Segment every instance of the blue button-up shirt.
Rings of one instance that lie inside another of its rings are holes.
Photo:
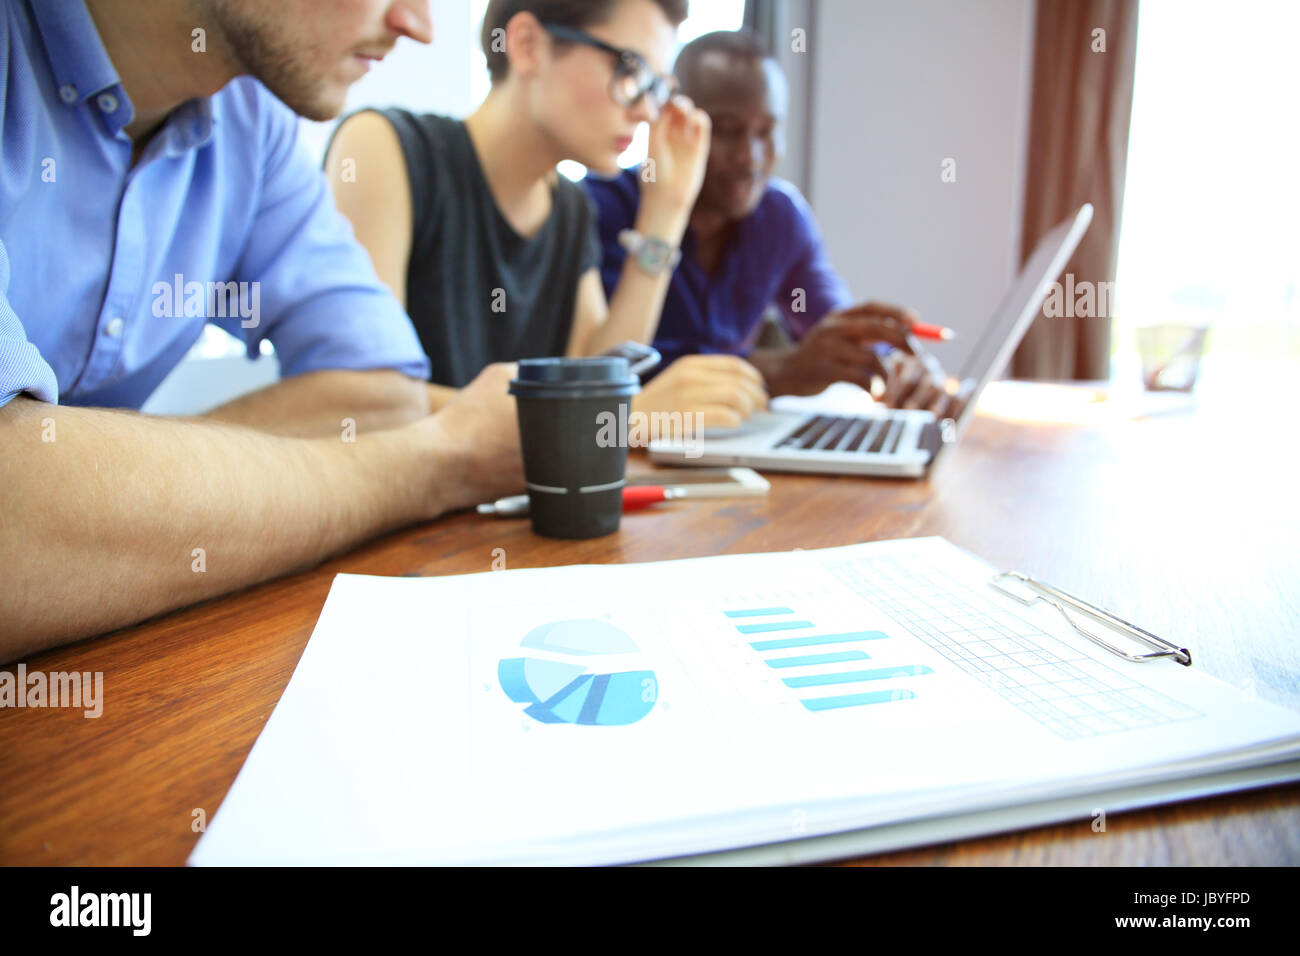
[[[379,280],[345,219],[336,211],[322,173],[297,138],[298,118],[255,80],[241,76],[212,97],[188,101],[172,112],[132,167],[132,141],[123,131],[135,112],[82,0],[5,0],[0,21],[0,406],[22,392],[48,402],[138,408],[197,339],[208,320],[245,341],[251,358],[266,338],[274,344],[284,376],[325,369],[394,369],[426,379],[429,365],[402,307]]]
[[[768,306],[776,306],[789,333],[797,341],[825,314],[854,304],[849,289],[831,265],[814,218],[805,199],[791,183],[773,177],[753,213],[738,221],[717,273],[711,274],[694,259],[695,237],[689,228],[682,241],[683,256],[671,279],[654,343],[667,364],[683,354],[720,353],[747,355],[752,350]],[[627,170],[612,179],[587,178],[583,181],[597,208],[603,254],[601,274],[607,294],[612,296],[627,254],[616,238],[621,230],[634,227],[640,196],[637,170]]]

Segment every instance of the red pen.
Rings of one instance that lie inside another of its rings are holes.
[[[623,512],[643,509],[655,503],[688,496],[685,487],[663,486],[628,486],[623,489]],[[492,514],[504,517],[527,515],[529,510],[529,500],[527,494],[521,494],[498,499],[497,501],[478,505],[476,510],[481,514]]]
[[[921,322],[914,322],[911,327],[910,332],[920,338],[939,341],[948,341],[956,338],[956,332],[950,328]]]
[[[686,496],[686,489],[679,487],[657,486],[630,486],[623,489],[623,512],[642,509],[658,502]]]

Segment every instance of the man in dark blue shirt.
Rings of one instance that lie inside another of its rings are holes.
[[[681,259],[670,284],[654,344],[667,362],[692,352],[742,354],[763,373],[770,394],[815,394],[834,381],[851,381],[871,390],[876,378],[887,383],[884,399],[891,404],[943,408],[947,397],[943,383],[934,380],[920,362],[893,363],[884,358],[895,349],[911,353],[917,346],[907,333],[915,316],[910,310],[875,302],[855,306],[849,289],[831,265],[810,207],[794,185],[771,175],[783,148],[781,125],[785,110],[785,81],[776,63],[745,33],[717,32],[703,36],[682,48],[674,70],[681,87],[712,119],[712,140],[706,176],[682,243]],[[655,174],[648,164],[608,180],[588,177],[584,182],[597,207],[603,251],[602,276],[608,295],[616,284],[627,253],[620,235],[635,222],[639,192],[637,177]],[[768,307],[775,307],[796,346],[781,348],[754,348]]]

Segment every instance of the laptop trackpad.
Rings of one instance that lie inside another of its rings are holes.
[[[789,429],[793,423],[806,416],[776,413],[760,412],[755,414],[738,426],[731,428],[706,428],[703,432],[703,438],[712,440],[750,437]]]

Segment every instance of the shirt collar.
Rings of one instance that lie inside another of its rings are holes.
[[[60,100],[71,109],[94,97],[93,108],[101,114],[110,134],[116,135],[134,118],[134,109],[83,0],[30,0],[30,7],[44,44],[52,74],[57,82]],[[166,136],[165,149],[170,156],[203,146],[210,140],[216,119],[211,98],[205,97],[184,102],[171,113],[159,135]]]
[[[120,84],[120,80],[83,0],[30,0],[30,8],[44,45],[52,74],[56,81],[60,99],[66,107],[78,106],[94,95],[97,99],[97,105],[111,131],[115,133],[129,122],[134,110]]]
[[[176,156],[188,150],[200,148],[208,143],[212,136],[213,127],[217,120],[213,106],[213,97],[202,97],[186,101],[179,106],[169,115],[164,128],[167,136],[167,151],[169,155]]]

